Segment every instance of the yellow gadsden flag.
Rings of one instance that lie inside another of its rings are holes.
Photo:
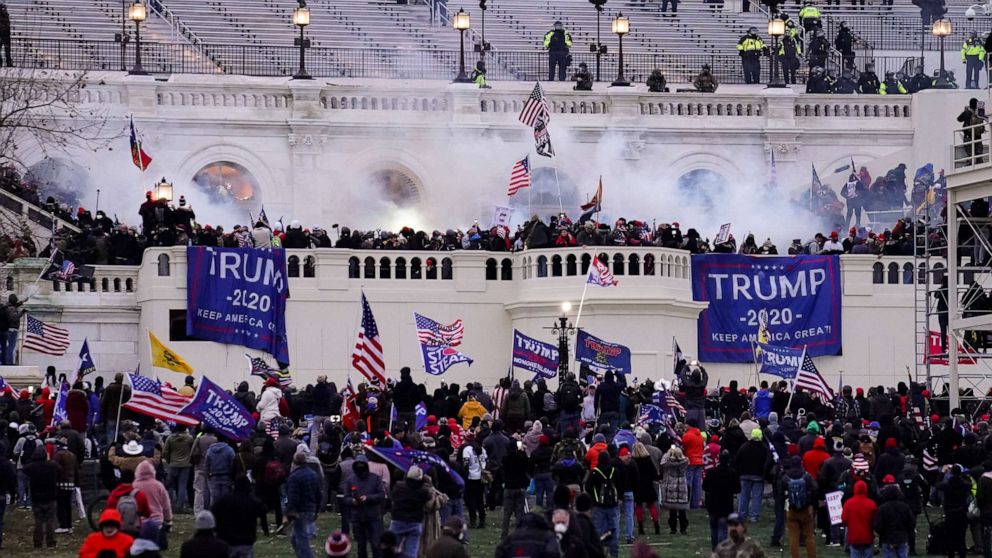
[[[194,370],[185,360],[165,345],[150,331],[148,331],[150,345],[152,366],[167,369],[177,372],[189,375],[193,374]]]

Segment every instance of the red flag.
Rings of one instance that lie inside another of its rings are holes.
[[[152,160],[152,158],[143,150],[140,139],[138,137],[133,122],[133,117],[130,122],[130,145],[132,160],[133,164],[143,171],[147,169]]]

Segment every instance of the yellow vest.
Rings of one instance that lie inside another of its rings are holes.
[[[746,35],[739,43],[736,48],[740,51],[747,52],[758,51],[762,50],[765,46],[761,38],[752,38]]]

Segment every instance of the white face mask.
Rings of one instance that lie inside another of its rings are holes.
[[[563,534],[567,531],[568,527],[567,524],[559,523],[555,523],[554,528],[555,533],[559,534]]]

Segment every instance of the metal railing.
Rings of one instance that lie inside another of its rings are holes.
[[[300,50],[293,46],[267,46],[259,45],[142,43],[143,68],[153,73],[226,74],[268,77],[287,77],[295,73]],[[340,49],[316,47],[307,51],[307,69],[314,77],[339,77],[397,79],[451,79],[456,75],[459,56],[458,50],[398,49]],[[111,41],[31,40],[14,42],[15,60],[18,66],[81,71],[119,70],[120,45]],[[740,59],[737,55],[701,54],[659,54],[637,52],[624,54],[625,77],[642,84],[654,69],[661,70],[673,91],[680,84],[686,84],[697,75],[703,64],[708,64],[721,83],[744,83]],[[544,81],[549,77],[548,53],[538,51],[494,51],[489,54],[488,78],[492,81]],[[855,66],[861,70],[868,61],[874,61],[877,74],[912,67],[917,59],[902,57],[855,58]],[[595,68],[595,53],[574,51],[566,77],[571,76],[581,62]],[[607,53],[602,60],[604,81],[611,81],[618,64],[617,53]],[[762,57],[762,80],[770,78],[771,59]],[[133,64],[134,49],[130,48],[125,61],[127,68]],[[799,75],[805,77],[807,65],[803,62]],[[477,57],[478,53],[465,53],[468,58]]]
[[[992,138],[990,133],[989,122],[986,120],[980,123],[955,130],[952,147],[952,154],[953,168],[957,169],[980,166],[989,166],[990,145]]]
[[[940,49],[938,39],[931,34],[931,25],[923,23],[921,17],[908,17],[890,16],[871,18],[846,19],[841,15],[825,20],[824,30],[832,41],[836,35],[840,21],[847,21],[852,30],[876,50],[921,50],[921,37],[924,50],[935,51]],[[952,34],[945,38],[945,49],[949,52],[956,52],[971,32],[976,32],[983,41],[989,30],[987,19],[968,20],[963,18],[953,18]]]

